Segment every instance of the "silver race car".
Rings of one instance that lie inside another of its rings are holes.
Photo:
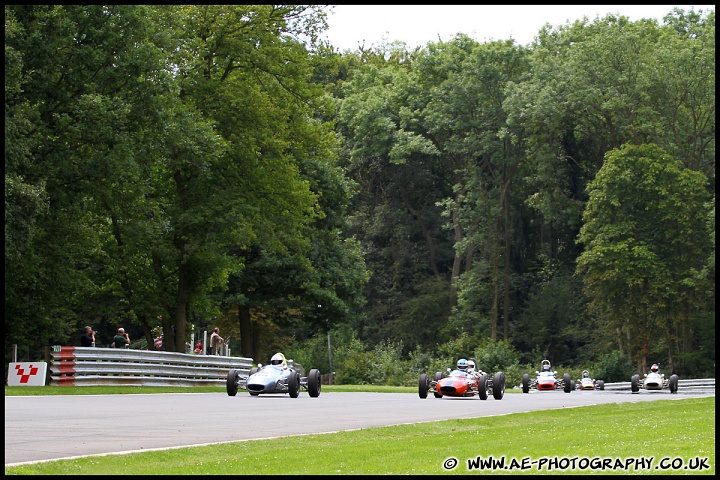
[[[656,390],[669,389],[671,394],[677,393],[679,380],[677,375],[673,374],[667,379],[664,374],[659,372],[659,364],[656,363],[652,365],[650,373],[645,374],[643,379],[637,373],[631,377],[631,389],[632,393],[638,393],[641,388],[648,390]]]
[[[229,396],[235,396],[239,389],[247,390],[252,397],[261,394],[288,394],[293,398],[297,398],[301,389],[306,390],[310,397],[318,397],[321,390],[320,371],[312,368],[307,376],[303,378],[293,365],[288,365],[283,354],[275,354],[271,360],[271,364],[264,366],[260,365],[251,369],[248,376],[242,375],[239,371],[232,369],[228,372],[226,389]]]

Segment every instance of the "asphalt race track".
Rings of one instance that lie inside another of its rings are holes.
[[[681,390],[675,395],[666,390],[633,394],[627,391],[575,391],[569,394],[559,391],[505,394],[502,400],[471,398],[434,398],[431,393],[425,400],[411,393],[344,393],[322,392],[318,398],[312,398],[303,390],[295,400],[286,395],[264,395],[253,397],[242,390],[235,398],[221,393],[37,396],[5,397],[5,465],[92,455],[201,445],[302,434],[331,432],[401,424],[484,416],[611,403],[634,402],[714,396],[714,393]]]

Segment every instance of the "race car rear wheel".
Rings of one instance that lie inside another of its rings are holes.
[[[423,399],[427,398],[428,394],[429,382],[429,378],[427,374],[421,374],[419,381],[418,388],[419,398]]]
[[[288,380],[288,384],[289,394],[291,398],[298,398],[299,394],[300,386],[300,376],[298,372],[294,372],[289,375]]]
[[[505,374],[502,372],[496,372],[493,378],[492,386],[493,396],[495,400],[500,400],[504,397],[505,383]]]
[[[236,369],[231,369],[228,373],[227,377],[226,386],[227,394],[230,396],[236,396],[238,389],[237,381],[238,381],[239,374]]]
[[[308,393],[310,397],[319,397],[321,390],[321,378],[320,373],[318,369],[311,369],[307,378],[307,385]]]
[[[573,386],[573,382],[571,377],[569,373],[565,373],[563,376],[563,389],[565,393],[571,393]]]
[[[639,391],[639,376],[640,375],[636,374],[631,377],[631,392],[634,393],[638,393]]]
[[[669,379],[669,388],[671,393],[677,393],[679,380],[677,375],[673,374]]]
[[[530,383],[529,374],[525,373],[522,378],[522,389],[523,393],[529,393],[529,385]]]
[[[482,374],[478,381],[478,393],[481,400],[488,400],[488,374]]]
[[[597,388],[600,390],[604,390],[604,381],[602,380],[598,380],[597,383]]]

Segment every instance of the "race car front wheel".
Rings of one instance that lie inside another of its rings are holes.
[[[419,398],[423,399],[427,398],[428,394],[429,382],[429,378],[427,374],[421,374],[419,381],[418,388]]]
[[[434,375],[434,383],[432,384],[437,385],[438,381],[445,377],[445,375],[441,372],[436,372]],[[442,398],[442,394],[436,391],[438,390],[434,389],[433,390],[433,394],[435,398]]]
[[[238,389],[237,383],[239,375],[236,369],[231,369],[228,373],[227,377],[226,386],[227,394],[230,396],[236,396]]]
[[[502,372],[496,372],[493,378],[492,386],[493,396],[495,400],[500,400],[504,397],[505,383],[505,374]]]
[[[488,396],[488,374],[482,374],[478,381],[478,393],[481,400],[487,400]]]
[[[290,397],[294,398],[298,398],[299,394],[300,386],[300,378],[299,373],[293,371],[288,378],[288,386]]]

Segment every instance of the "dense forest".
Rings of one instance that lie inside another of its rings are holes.
[[[682,376],[715,377],[715,12],[670,10],[662,23],[614,15],[541,28],[531,45],[518,45],[511,39],[480,43],[463,34],[410,50],[401,41],[342,52],[321,39],[330,6],[295,5],[5,5],[5,365],[16,345],[18,361],[40,360],[47,345],[78,345],[85,324],[94,327],[98,346],[108,345],[118,326],[129,332],[133,349],[155,348],[154,338],[161,334],[163,350],[186,352],[190,341],[219,325],[234,354],[264,362],[277,350],[307,366],[335,372],[340,383],[416,383],[418,372],[444,368],[461,356],[475,357],[484,371],[503,369],[512,377],[546,359],[569,368],[594,368],[596,377],[618,382],[656,362]]]

